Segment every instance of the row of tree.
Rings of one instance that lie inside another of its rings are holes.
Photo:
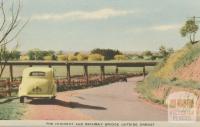
[[[137,53],[131,54],[128,55],[128,58],[134,60],[142,60],[140,59],[147,60],[157,60],[165,58],[170,55],[170,54],[174,52],[175,51],[171,48],[169,48],[167,49],[166,47],[162,46],[160,47],[158,52],[154,52],[147,50],[141,53]]]
[[[67,55],[61,51],[57,52],[51,50],[47,51],[43,51],[38,49],[34,49],[29,51],[25,54],[20,57],[21,60],[60,60],[58,61],[63,60],[61,61],[66,60],[74,61],[77,60],[81,61],[84,60],[111,60],[115,59],[115,56],[118,55],[123,55],[120,51],[111,49],[102,49],[96,48],[98,49],[93,49],[89,54],[79,53],[81,52],[76,52],[72,54]],[[117,59],[119,59],[118,57]],[[121,58],[122,60],[122,57]]]
[[[54,52],[56,51],[50,50],[48,51],[36,49],[31,50],[24,54],[23,54],[19,51],[13,50],[15,51],[9,52],[11,51],[7,51],[7,53],[10,57],[9,56],[9,60],[44,60],[51,61],[49,60],[67,61],[65,60],[72,61],[82,61],[87,60],[91,61],[114,60],[126,60],[131,59],[129,60],[138,59],[142,59],[151,60],[160,59],[164,58],[169,55],[169,54],[174,52],[174,50],[170,48],[171,49],[168,49],[163,46],[162,45],[159,49],[159,52],[144,51],[144,52],[132,54],[124,54],[118,50],[108,49],[94,49],[89,52],[91,53],[84,53],[76,52],[72,54],[66,54],[62,51]]]

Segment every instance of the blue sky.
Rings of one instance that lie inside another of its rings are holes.
[[[29,19],[31,20],[17,39],[20,43],[20,50],[27,50],[37,48],[48,50],[79,51],[86,51],[95,48],[109,48],[118,49],[124,51],[134,51],[153,50],[157,50],[161,44],[167,47],[172,47],[176,49],[181,47],[186,43],[187,39],[181,37],[179,33],[180,28],[188,17],[194,16],[199,16],[200,8],[200,1],[198,0],[155,0],[23,0],[23,7],[21,12],[21,16],[24,20]]]

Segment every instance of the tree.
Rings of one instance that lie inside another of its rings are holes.
[[[166,57],[168,54],[166,48],[164,46],[160,46],[159,51],[159,53],[162,57]]]
[[[77,57],[74,55],[70,54],[69,56],[68,54],[68,60],[71,61],[77,61]]]
[[[63,54],[59,55],[57,55],[57,61],[66,61],[67,60],[67,56]]]
[[[114,56],[115,60],[127,60],[128,58],[124,55],[116,55]]]
[[[56,60],[56,56],[54,51],[52,50],[47,50],[49,51],[44,50],[40,50],[36,52],[34,53],[36,53],[38,58],[36,59],[40,60],[44,60],[52,58],[50,59],[52,60]]]
[[[29,56],[27,55],[21,55],[20,58],[21,62],[22,61],[30,60]]]
[[[164,58],[168,56],[175,51],[174,50],[173,48],[169,48],[167,49],[166,47],[162,46],[160,46],[159,51],[159,55]]]
[[[141,54],[144,56],[152,56],[153,55],[152,52],[147,50],[148,51],[145,51]]]
[[[0,0],[0,36],[0,72],[0,77],[1,77],[5,68],[6,64],[6,63],[10,58],[10,54],[12,53],[7,50],[7,44],[11,42],[15,41],[15,39],[19,34],[22,30],[26,24],[27,22],[26,23],[22,23],[21,18],[20,20],[19,16],[21,9],[21,4],[20,0],[14,0],[18,2],[17,3],[16,5],[14,1],[6,1],[5,3],[5,0]],[[9,10],[6,8],[10,8]]]
[[[11,51],[10,61],[11,60],[19,60],[20,58],[21,52],[16,50],[15,50]]]
[[[80,54],[80,52],[76,52],[75,51],[74,56],[78,56],[76,55]]]
[[[51,55],[47,55],[46,57],[45,55],[43,59],[46,61],[50,61],[54,59],[53,58]]]
[[[121,55],[122,54],[119,50],[107,49],[102,49],[96,48],[98,49],[93,49],[91,52],[91,54],[99,54],[103,56],[104,56],[105,61],[106,60],[110,60],[115,58],[113,57],[116,55]]]
[[[90,54],[88,57],[88,61],[103,61],[104,60],[104,56],[103,56],[100,54]]]
[[[170,54],[174,53],[174,49],[172,48],[168,48],[170,49],[167,49],[168,54]]]
[[[189,19],[191,20],[187,20],[184,26],[181,28],[180,32],[183,38],[184,37],[188,37],[191,43],[194,44],[195,42],[195,38],[196,32],[197,32],[199,27],[198,26],[195,21],[196,20]]]
[[[76,55],[78,61],[83,61],[88,59],[88,55],[84,54],[82,54],[78,53],[80,54]]]
[[[33,49],[29,51],[28,51],[27,55],[29,56],[30,60],[42,60],[43,58],[43,57],[42,53],[40,49]]]
[[[148,50],[145,51],[141,53],[143,54],[141,54],[143,57],[143,59],[148,60],[154,60],[155,58],[154,54],[150,51]]]
[[[57,52],[56,55],[63,55],[64,54],[62,50],[61,50]]]

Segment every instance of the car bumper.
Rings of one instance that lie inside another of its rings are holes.
[[[54,95],[22,95],[18,96],[21,97],[24,96],[22,97],[35,98],[50,98],[56,96]]]

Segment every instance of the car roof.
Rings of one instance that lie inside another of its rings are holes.
[[[45,67],[29,67],[23,70],[29,72],[36,71],[41,71],[46,72],[53,71],[53,68]]]
[[[53,72],[53,68],[45,67],[29,67],[25,69],[24,68],[23,75],[29,75],[30,72],[39,71],[47,73],[49,73]]]

